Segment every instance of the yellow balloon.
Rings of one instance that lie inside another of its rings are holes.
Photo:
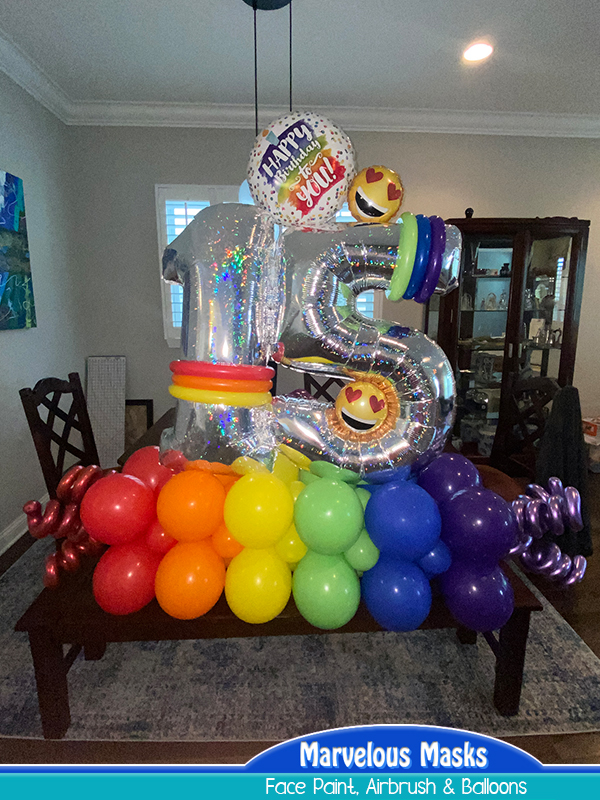
[[[294,524],[292,524],[286,533],[277,543],[275,547],[276,552],[287,564],[299,562],[303,558],[307,551],[307,547],[300,538],[297,532]]]
[[[305,487],[305,484],[299,480],[295,480],[288,487],[295,502],[296,498],[297,499],[299,495]]]
[[[231,467],[234,472],[239,475],[243,475],[250,474],[254,472],[261,472],[266,474],[270,474],[268,468],[263,464],[252,458],[245,456],[239,456],[231,465]]]
[[[310,470],[311,460],[306,455],[299,451],[284,444],[280,444],[279,447],[280,452],[299,467],[306,470]]]
[[[288,486],[293,482],[298,480],[299,470],[298,466],[291,461],[287,456],[280,452],[276,456],[273,468],[273,474],[282,480]]]
[[[238,480],[230,489],[225,500],[224,513],[225,525],[235,540],[245,547],[261,549],[275,545],[291,525],[293,518],[293,500],[289,490],[282,481],[273,475],[260,472],[251,472]]]
[[[265,549],[246,549],[233,558],[228,568],[225,583],[226,598],[231,611],[239,618],[248,623],[257,624],[268,622],[282,612],[287,604],[291,594],[292,580],[290,567],[278,556],[273,548]]]

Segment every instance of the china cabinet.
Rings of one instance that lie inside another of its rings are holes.
[[[445,221],[458,227],[464,237],[460,289],[444,297],[434,296],[427,307],[426,331],[445,351],[454,369],[457,383],[457,417],[454,435],[463,452],[480,460],[492,457],[492,463],[502,466],[502,443],[506,438],[506,427],[514,425],[514,388],[534,379],[552,378],[562,387],[572,382],[576,351],[589,223],[575,218],[491,219],[467,217]]]

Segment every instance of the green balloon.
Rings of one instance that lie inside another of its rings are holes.
[[[320,480],[318,476],[306,470],[300,469],[299,472],[299,480],[306,485],[313,483]]]
[[[366,510],[366,506],[372,494],[367,490],[360,487],[356,487],[355,491],[360,501],[364,511]]]
[[[344,554],[349,564],[356,570],[362,572],[366,571],[374,567],[379,558],[379,551],[372,541],[366,529],[364,527],[357,540]]]
[[[350,470],[342,468],[325,461],[313,461],[310,466],[310,472],[319,477],[328,478],[341,481],[352,484],[356,484],[360,479],[360,475]]]
[[[301,615],[311,624],[319,628],[329,630],[341,627],[347,623],[354,617],[360,602],[360,582],[355,572],[341,555],[334,556],[318,554],[310,549],[298,565],[293,577],[293,594],[296,605]]]
[[[298,534],[308,548],[324,555],[339,555],[352,546],[357,539],[363,527],[363,510],[359,499],[354,489],[347,484],[326,478],[322,478],[305,487],[297,498],[294,509],[294,520]]]

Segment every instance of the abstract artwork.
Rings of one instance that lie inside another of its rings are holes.
[[[24,201],[23,183],[21,179],[7,172],[0,171],[0,330],[28,328],[36,327],[36,320],[31,273]]]

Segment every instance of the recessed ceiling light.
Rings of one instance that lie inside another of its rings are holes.
[[[463,57],[466,61],[473,62],[481,61],[489,57],[493,51],[493,46],[487,42],[483,41],[472,43],[464,52]]]

